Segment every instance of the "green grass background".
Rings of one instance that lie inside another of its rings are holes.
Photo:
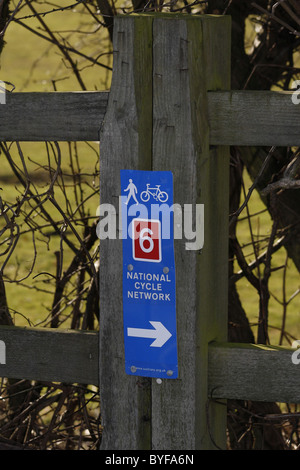
[[[269,326],[270,342],[278,345],[284,309],[282,304],[284,297],[287,302],[300,288],[300,280],[299,273],[291,260],[287,258],[285,249],[281,248],[279,251],[273,254],[271,264],[272,273],[270,278],[269,287],[271,296],[269,302]],[[270,235],[272,227],[272,221],[269,214],[255,190],[249,201],[248,208],[250,217],[250,223],[247,215],[246,209],[242,212],[238,222],[237,236],[240,243],[244,248],[243,250],[247,257],[248,264],[255,260],[255,256],[250,234],[249,225],[251,223],[253,238],[256,244],[257,256],[263,253],[267,248],[268,238]],[[238,291],[255,335],[257,334],[257,326],[259,307],[259,299],[257,291],[244,277],[237,282]],[[286,318],[285,331],[294,337],[298,339],[300,334],[300,295],[296,295],[288,304],[286,310]],[[252,183],[245,171],[244,176],[245,188],[247,192]],[[260,266],[260,274],[263,274],[264,265]],[[259,273],[257,269],[253,273],[259,278]],[[284,281],[285,269],[287,264],[285,283]],[[282,344],[288,345],[286,338]],[[240,270],[236,265],[236,271]]]
[[[57,47],[38,37],[17,23],[10,23],[5,38],[6,44],[0,59],[0,79],[13,83],[16,92],[71,91],[81,91],[79,84],[70,70]],[[33,325],[46,324],[48,313],[53,297],[45,292],[37,291],[34,286],[53,292],[55,286],[49,284],[47,275],[35,277],[40,272],[56,273],[55,251],[59,249],[60,239],[50,227],[43,230],[44,236],[36,236],[37,258],[33,271],[29,278],[19,283],[9,283],[8,279],[21,278],[27,274],[32,264],[34,250],[31,233],[24,234],[19,239],[18,245],[5,270],[7,299],[9,307],[17,325]],[[106,30],[95,22],[91,21],[90,16],[81,6],[73,9],[49,14],[43,18],[51,30],[55,31],[73,47],[88,55],[103,54],[98,60],[111,67],[111,48]],[[47,156],[45,144],[36,142],[21,143],[21,145],[32,180],[40,192],[45,190],[49,179],[48,172],[38,167],[47,163]],[[75,55],[71,57],[76,61],[87,90],[109,90],[111,75],[107,69],[97,66],[91,67],[89,62]],[[0,154],[0,185],[3,189],[0,193],[3,200],[14,203],[18,194],[22,193],[22,187],[14,176],[4,155]],[[96,167],[99,173],[99,142],[82,143],[77,144],[80,168],[83,174],[90,174]],[[71,174],[68,143],[60,142],[62,157],[62,172]],[[99,196],[97,192],[85,205],[87,214],[96,218],[96,211],[99,204]],[[68,203],[74,211],[77,206],[71,179],[66,178]],[[81,179],[90,185],[84,184],[84,197],[88,196],[99,183],[87,175]],[[59,187],[55,184],[55,198],[61,208],[66,209],[66,199]],[[61,214],[47,201],[45,208],[56,221],[62,221]],[[34,27],[44,34],[36,18],[26,18],[21,20],[32,28]],[[64,251],[63,270],[67,268],[74,254],[66,247]],[[21,169],[21,163],[15,144],[10,148],[15,160]],[[17,18],[25,17],[33,13],[26,7],[18,13]],[[53,7],[41,2],[39,6],[39,12],[51,10]],[[71,5],[69,1],[62,0],[59,6]],[[76,230],[82,236],[82,227],[75,225]],[[77,242],[69,229],[68,233],[71,239]],[[65,312],[66,318],[70,312],[70,309]],[[36,220],[41,220],[37,214]],[[64,326],[68,326],[67,319]]]

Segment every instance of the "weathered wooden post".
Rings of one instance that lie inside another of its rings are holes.
[[[186,450],[215,448],[213,442],[221,448],[225,448],[226,406],[209,402],[207,387],[207,371],[208,343],[214,340],[223,341],[227,339],[227,275],[229,152],[225,147],[210,148],[207,108],[207,90],[230,89],[230,18],[226,17],[152,14],[116,18],[114,28],[114,67],[108,106],[100,138],[100,204],[111,203],[118,209],[118,198],[120,194],[120,169],[171,170],[174,178],[174,201],[180,205],[189,204],[196,210],[196,204],[204,204],[204,245],[202,251],[186,250],[186,239],[175,240],[177,324],[179,379],[165,379],[159,384],[156,380],[126,375],[124,369],[124,348],[122,306],[122,239],[105,239],[100,242],[100,392],[103,432],[102,449],[132,449]]]

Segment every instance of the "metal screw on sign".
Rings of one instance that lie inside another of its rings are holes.
[[[132,373],[135,373],[137,369],[136,368],[135,366],[131,366],[130,370],[131,370]]]
[[[133,266],[134,265],[130,264],[127,266],[128,270],[128,271],[132,271],[133,270]]]
[[[169,272],[169,268],[168,267],[164,267],[163,270],[164,274],[167,274]]]

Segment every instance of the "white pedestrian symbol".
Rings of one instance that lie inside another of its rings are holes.
[[[132,180],[133,179],[129,179],[129,183],[128,187],[123,191],[129,191],[127,201],[125,202],[126,206],[132,196],[135,201],[137,206],[139,204],[136,197],[137,189]]]

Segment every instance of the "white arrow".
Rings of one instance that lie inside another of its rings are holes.
[[[154,329],[127,328],[127,332],[128,336],[134,337],[147,338],[155,338],[155,341],[149,346],[154,347],[162,347],[168,340],[172,335],[165,327],[161,322],[151,321],[150,322]]]

